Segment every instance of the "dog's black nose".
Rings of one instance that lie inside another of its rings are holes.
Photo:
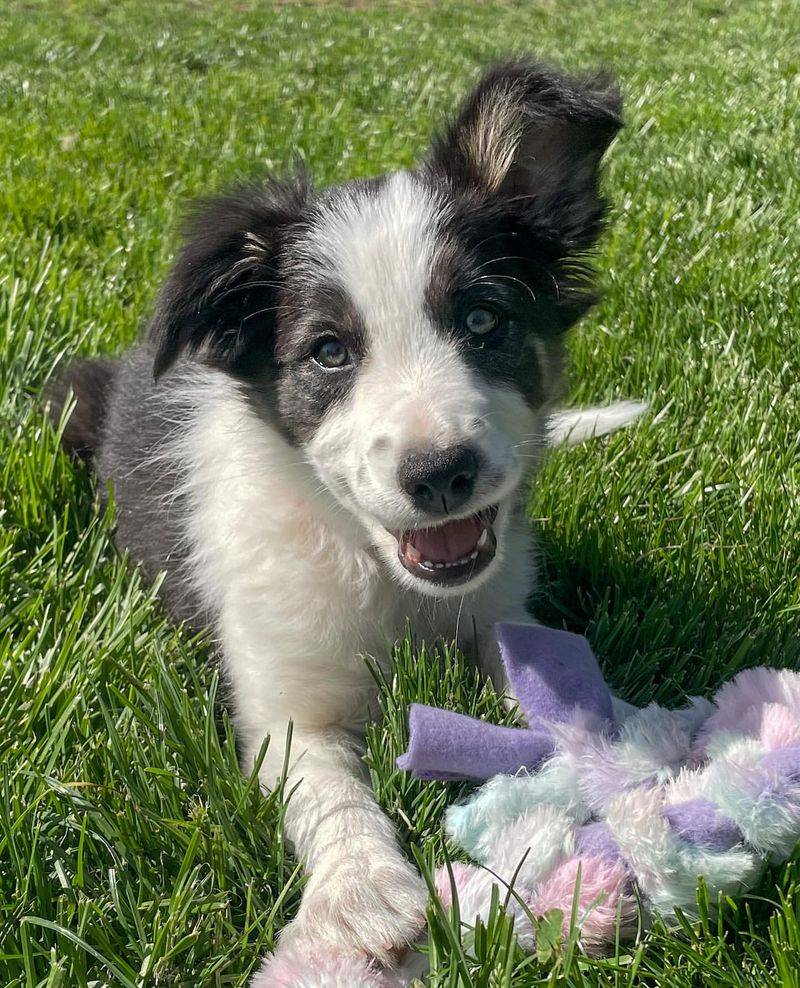
[[[468,446],[456,446],[442,450],[415,451],[407,455],[399,466],[398,479],[400,486],[410,497],[415,507],[432,514],[445,514],[456,510],[465,504],[472,495],[479,468],[479,457],[475,450]]]

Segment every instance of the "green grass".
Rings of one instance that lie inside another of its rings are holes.
[[[607,185],[616,208],[600,258],[606,298],[572,338],[574,401],[647,397],[659,422],[553,457],[529,503],[542,545],[543,581],[532,603],[540,619],[587,633],[612,684],[631,700],[677,703],[685,693],[710,691],[739,668],[760,663],[800,665],[800,377],[798,370],[800,207],[798,3],[609,1],[350,7],[212,3],[50,2],[5,3],[0,18],[0,921],[0,983],[11,985],[242,985],[296,906],[302,882],[282,839],[282,794],[265,797],[237,769],[233,731],[217,712],[217,677],[206,649],[169,627],[152,589],[112,550],[110,517],[99,508],[89,480],[63,457],[36,398],[48,375],[73,352],[116,351],[134,339],[176,244],[176,222],[190,196],[303,157],[322,183],[408,165],[422,149],[432,124],[492,55],[533,49],[574,69],[609,63],[625,85],[628,127],[610,152]],[[537,959],[516,953],[502,916],[462,951],[445,916],[432,913],[433,986],[622,985],[800,985],[799,873],[792,864],[769,872],[757,894],[723,909],[721,919],[652,930],[630,953],[588,962],[571,943]],[[426,862],[442,856],[441,811],[455,788],[412,782],[392,768],[403,743],[406,704],[424,698],[499,717],[497,701],[449,655],[441,677],[435,656],[416,654],[401,646],[382,721],[371,731],[369,761],[380,799]]]

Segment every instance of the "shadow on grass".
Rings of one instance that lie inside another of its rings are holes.
[[[674,707],[686,694],[711,692],[742,669],[762,664],[800,668],[800,639],[789,617],[774,603],[768,587],[738,581],[729,573],[723,585],[699,577],[692,582],[678,580],[674,574],[641,558],[633,562],[617,553],[598,533],[589,531],[579,541],[563,544],[546,535],[539,537],[540,583],[529,604],[536,619],[549,626],[565,628],[588,637],[611,685],[627,699],[638,704],[655,701]]]

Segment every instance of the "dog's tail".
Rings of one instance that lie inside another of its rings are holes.
[[[562,443],[575,445],[598,436],[607,434],[627,426],[637,420],[649,407],[647,403],[632,401],[621,401],[605,406],[597,406],[557,412],[548,418],[547,427],[549,444],[554,445]]]
[[[98,450],[102,439],[107,414],[109,398],[117,371],[117,364],[113,360],[98,358],[76,361],[47,389],[46,398],[49,404],[49,414],[55,428],[60,426],[70,395],[74,400],[74,405],[62,432],[62,444],[71,455],[88,462]]]

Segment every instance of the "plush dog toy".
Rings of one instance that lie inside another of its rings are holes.
[[[410,746],[397,764],[421,779],[488,781],[465,802],[448,808],[446,832],[477,864],[456,863],[436,873],[439,898],[449,907],[455,886],[461,918],[469,925],[488,915],[495,884],[513,919],[520,944],[527,950],[536,946],[533,918],[560,909],[566,932],[576,903],[581,944],[588,953],[598,953],[633,934],[648,914],[670,917],[677,906],[690,917],[695,911],[698,877],[705,879],[712,908],[718,893],[736,895],[754,886],[765,861],[786,861],[800,837],[800,672],[759,668],[743,671],[709,701],[694,697],[683,709],[668,710],[652,703],[641,710],[612,696],[587,641],[579,636],[538,626],[505,624],[496,629],[508,680],[528,724],[524,729],[497,726],[449,711],[417,704],[410,707]],[[251,988],[395,988],[408,982],[400,972],[379,971],[365,961],[309,953],[300,945],[285,945],[267,962]]]
[[[753,886],[765,861],[786,861],[800,837],[800,673],[762,668],[743,671],[708,701],[694,697],[684,709],[670,710],[652,704],[640,710],[611,696],[586,639],[539,626],[499,625],[498,638],[510,685],[526,717],[527,729],[504,728],[420,704],[410,708],[410,747],[397,763],[422,779],[491,779],[466,802],[449,808],[445,827],[452,840],[482,866],[457,864],[437,874],[437,887],[445,904],[456,887],[461,917],[468,923],[488,914],[493,884],[499,884],[502,902],[513,879],[515,894],[507,897],[522,946],[533,947],[534,929],[529,919],[559,908],[568,928],[575,900],[583,949],[594,953],[633,933],[641,920],[640,902],[648,913],[672,917],[677,906],[689,916],[695,911],[698,877],[704,878],[712,906],[719,892],[734,896]]]

